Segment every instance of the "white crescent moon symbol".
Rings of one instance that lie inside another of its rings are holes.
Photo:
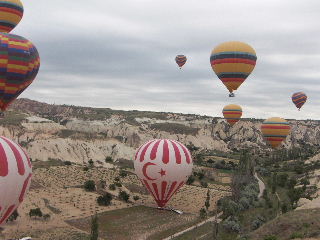
[[[155,165],[157,164],[149,162],[145,164],[144,165],[142,169],[143,174],[145,178],[151,181],[155,180],[157,179],[152,178],[147,175],[147,168],[150,166]]]

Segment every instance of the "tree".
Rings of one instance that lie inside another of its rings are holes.
[[[93,167],[94,165],[94,163],[92,159],[91,158],[88,162],[90,167]]]
[[[105,162],[108,163],[113,162],[113,161],[112,157],[108,156],[105,158]]]
[[[42,217],[43,215],[43,214],[40,208],[36,208],[34,209],[30,209],[29,214],[29,216],[30,218],[34,216],[38,217]]]
[[[103,194],[105,195],[100,196],[97,198],[97,202],[99,205],[108,206],[110,205],[113,197],[112,194],[108,193]]]
[[[133,199],[136,201],[140,199],[140,197],[136,195],[132,197],[134,198]]]
[[[126,177],[128,175],[127,172],[126,172],[122,170],[121,170],[119,175],[121,176],[119,177]]]
[[[200,217],[200,218],[204,219],[205,218],[207,214],[205,209],[203,208],[201,208],[199,213]]]
[[[114,184],[110,184],[109,187],[109,189],[113,191],[116,190],[116,185]]]
[[[96,215],[92,217],[91,222],[91,229],[90,240],[98,240],[98,229],[99,227],[98,222],[98,218],[97,213]]]
[[[17,209],[15,210],[14,211],[7,220],[7,222],[10,221],[10,222],[15,221],[18,217],[19,215]]]
[[[205,206],[207,210],[208,210],[208,209],[210,206],[210,192],[208,188],[207,195],[205,203]]]
[[[195,179],[192,175],[190,176],[189,177],[186,183],[187,185],[191,185],[195,180]]]
[[[87,180],[84,184],[84,189],[87,191],[92,191],[90,192],[95,191],[96,185],[95,187],[95,182],[92,180]]]
[[[273,173],[272,178],[272,193],[274,194],[276,192],[277,186],[277,173]]]
[[[286,203],[283,203],[281,206],[281,210],[283,214],[287,212],[288,211],[288,207]]]
[[[46,220],[46,221],[50,219],[51,218],[50,214],[47,214],[43,215],[44,220]]]
[[[127,202],[128,202],[130,196],[127,192],[123,191],[120,191],[119,194],[119,198],[124,201]]]
[[[288,174],[284,173],[283,174],[279,174],[277,178],[277,184],[281,187],[285,187],[286,184],[288,179]]]
[[[72,165],[73,164],[69,161],[65,161],[64,164],[68,166],[68,165]]]

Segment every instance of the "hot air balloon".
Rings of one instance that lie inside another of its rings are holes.
[[[190,152],[188,150],[184,145],[177,141],[164,139],[156,139],[148,142],[141,146],[136,152],[134,164],[135,172],[141,181],[152,195],[159,207],[163,208],[170,199],[185,183],[192,172],[193,163]]]
[[[38,52],[35,46],[28,40],[20,36],[11,34],[4,33],[0,33],[0,102],[0,110],[5,111],[9,104],[13,101],[32,83],[36,76],[39,70],[40,64],[40,60]]]
[[[298,93],[294,93],[292,96],[292,101],[298,109],[300,112],[300,109],[305,103],[307,99],[307,97],[305,93],[301,92],[296,92]]]
[[[30,185],[32,173],[32,168],[30,160],[25,151],[17,144],[9,139],[4,137],[0,137],[0,202],[0,225],[4,223],[17,207],[20,205],[28,191]]]
[[[229,104],[231,105],[226,105],[223,109],[223,114],[227,122],[232,126],[239,121],[242,115],[242,110],[241,106],[234,104]]]
[[[177,55],[175,59],[176,62],[180,68],[181,69],[184,64],[185,64],[187,60],[186,56],[182,55]]]
[[[278,117],[274,117],[268,119],[264,121],[261,127],[261,130],[264,138],[273,148],[277,148],[288,135],[290,132],[290,128],[291,130],[289,123],[284,119]]]
[[[23,16],[23,12],[24,12],[23,6],[20,0],[3,0],[1,1],[0,2],[0,32],[9,33],[11,30],[15,28],[18,23],[20,22]]]
[[[234,96],[233,91],[238,89],[239,86],[243,83],[253,70],[255,66],[257,58],[255,50],[252,47],[245,43],[236,41],[226,42],[219,45],[213,49],[211,55],[210,59],[211,65],[213,70],[230,92],[229,96],[232,97]]]

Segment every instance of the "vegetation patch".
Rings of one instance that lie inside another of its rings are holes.
[[[174,123],[157,123],[150,125],[150,128],[154,130],[156,130],[168,132],[172,134],[181,134],[190,135],[194,135],[198,134],[199,129],[197,128],[193,128],[182,124]]]

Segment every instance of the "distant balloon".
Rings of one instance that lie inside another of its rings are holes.
[[[20,205],[28,191],[31,181],[32,172],[32,168],[31,163],[29,158],[23,149],[17,144],[5,137],[0,137],[0,204],[0,224],[3,224],[18,206]]]
[[[299,111],[300,109],[303,105],[304,105],[307,100],[307,97],[305,93],[301,92],[296,92],[298,93],[294,93],[292,96],[292,101],[298,109]]]
[[[257,58],[255,50],[248,44],[236,41],[222,43],[214,48],[211,54],[210,60],[211,64],[213,70],[230,92],[230,96],[234,96],[233,91],[238,89],[238,88],[246,79],[250,75],[254,68],[256,63]]]
[[[181,69],[184,64],[185,64],[187,60],[186,56],[182,55],[177,55],[175,59],[176,62],[180,68]]]
[[[291,130],[289,123],[284,119],[276,117],[274,117],[268,119],[264,121],[261,127],[261,130],[264,138],[273,148],[277,148],[288,135],[290,132],[290,128]]]
[[[3,0],[1,1],[0,2],[0,32],[8,33],[12,31],[21,20],[23,16],[23,12],[24,12],[23,6],[20,0]]]
[[[223,108],[223,113],[224,117],[228,123],[232,126],[239,121],[242,115],[242,110],[241,106],[235,104],[231,104],[226,106]]]
[[[9,104],[13,101],[32,83],[36,76],[39,70],[40,64],[40,60],[38,52],[35,46],[28,40],[20,36],[12,34],[0,33],[0,94],[0,110],[5,111]]]
[[[157,203],[158,207],[164,207],[170,199],[185,183],[192,172],[193,163],[190,152],[188,150],[184,145],[177,141],[164,139],[156,139],[148,142],[141,146],[136,152],[134,164],[135,172],[141,181],[152,195]]]

